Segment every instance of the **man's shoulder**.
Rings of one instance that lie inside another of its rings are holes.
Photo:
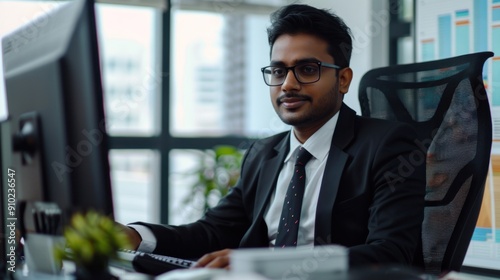
[[[252,146],[257,149],[261,150],[262,149],[271,149],[284,142],[282,141],[286,140],[289,135],[290,131],[283,131],[283,132],[275,134],[271,136],[266,137],[255,140]]]
[[[254,166],[255,164],[259,165],[262,161],[273,157],[277,155],[280,151],[285,151],[288,147],[288,138],[289,132],[285,131],[268,137],[258,139],[253,141],[248,147],[245,154],[244,166]]]
[[[394,120],[390,120],[375,118],[360,116],[356,116],[356,120],[358,124],[359,127],[364,128],[369,128],[373,129],[374,128],[379,130],[384,128],[389,129],[408,129],[413,130],[414,128],[413,126],[407,123],[399,121]]]
[[[415,127],[407,123],[399,121],[383,119],[379,118],[369,117],[357,115],[355,111],[346,105],[344,104],[341,109],[336,131],[339,127],[343,132],[347,131],[351,131],[355,135],[364,135],[365,133],[373,135],[379,135],[390,134],[394,133],[398,134],[405,131],[410,132],[411,135],[415,131]]]
[[[356,116],[356,126],[357,128],[355,133],[358,140],[363,139],[371,142],[374,141],[386,141],[389,139],[400,139],[397,141],[412,141],[418,138],[418,131],[416,127],[410,124],[404,122],[391,120],[387,120],[374,118],[369,118],[360,116]]]

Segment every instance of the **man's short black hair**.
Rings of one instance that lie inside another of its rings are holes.
[[[276,39],[283,34],[289,34],[293,35],[302,33],[314,35],[326,41],[329,45],[328,50],[329,54],[334,58],[336,64],[342,67],[349,66],[352,49],[352,41],[351,32],[349,28],[340,17],[329,11],[324,9],[319,9],[308,5],[300,4],[292,4],[281,8],[271,14],[271,25],[267,30],[269,44],[272,48]]]

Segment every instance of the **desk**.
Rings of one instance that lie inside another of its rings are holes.
[[[193,270],[185,270],[173,271],[156,277],[138,273],[126,271],[115,267],[110,267],[112,275],[121,280],[169,280],[173,279],[180,280],[182,279],[189,280],[195,279],[200,280],[272,280],[262,276],[237,274],[220,270],[211,270],[218,273],[196,273],[201,269]],[[382,270],[366,269],[359,269],[344,273],[340,273],[333,275],[310,275],[309,280],[329,280],[333,279],[338,280],[389,280],[432,280],[435,278],[422,278],[417,274],[412,271],[391,268]],[[63,272],[59,275],[53,275],[42,273],[30,272],[25,268],[16,271],[14,275],[14,279],[29,280],[76,280],[72,274],[75,268],[73,264],[69,262],[65,262]]]
[[[462,280],[498,280],[498,278],[493,278],[472,274],[453,272],[444,277],[440,278],[428,275],[423,275],[411,270],[392,268],[385,269],[357,269],[343,274],[329,275],[324,275],[320,276],[316,275],[307,278],[307,280],[384,280]],[[154,279],[161,280],[190,280],[194,279],[201,280],[276,280],[278,279],[270,279],[253,275],[236,275],[229,272],[226,275],[222,274],[212,278],[198,278],[190,277],[187,273],[185,278],[177,277],[182,274],[178,274],[176,277],[169,278],[168,273],[160,276]],[[292,277],[291,279],[300,279]],[[281,278],[279,280],[285,279],[287,278]]]
[[[61,274],[57,275],[53,275],[44,273],[34,272],[29,272],[26,266],[24,266],[14,274],[14,279],[31,280],[73,280],[77,279],[73,275],[75,268],[74,263],[65,261],[63,263],[63,270]],[[148,275],[134,272],[126,271],[122,269],[114,267],[110,267],[110,271],[112,275],[121,280],[152,280],[156,277]]]
[[[386,280],[432,280],[436,278],[425,278],[413,271],[398,269],[381,269],[377,270],[371,269],[354,269],[356,270],[345,272],[327,273],[319,274],[315,273],[297,276],[298,275],[287,277],[285,274],[283,277],[275,278],[268,278],[258,275],[243,275],[229,272],[216,274],[212,277],[193,277],[195,274],[188,271],[179,271],[175,271],[161,275],[156,280],[189,280],[193,279],[202,280],[281,280],[285,279],[320,280]],[[173,277],[168,277],[170,273]]]
[[[374,268],[356,269],[345,273],[341,273],[334,275],[314,275],[308,278],[308,280],[405,280],[492,280],[499,279],[466,273],[459,273],[453,272],[441,278],[428,275],[423,275],[411,270],[403,268],[390,268],[378,269]],[[252,275],[248,275],[234,274],[230,272],[213,274],[216,276],[212,276],[201,277],[199,273],[193,273],[194,271],[183,270],[178,273],[170,272],[156,277],[138,273],[126,271],[115,267],[110,267],[111,273],[121,280],[167,280],[174,279],[179,280],[183,279],[190,280],[194,279],[199,280],[273,280],[268,278]],[[73,272],[75,268],[73,264],[69,262],[64,262],[64,272],[60,275],[52,275],[41,273],[29,273],[26,269],[18,270],[14,275],[14,279],[29,280],[74,280]],[[175,278],[168,277],[175,276]]]

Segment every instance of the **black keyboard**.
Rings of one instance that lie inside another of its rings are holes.
[[[160,255],[130,250],[118,250],[118,260],[111,263],[111,265],[130,270],[151,275],[158,275],[176,269],[185,269],[190,267],[195,261]]]

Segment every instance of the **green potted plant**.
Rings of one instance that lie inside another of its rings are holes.
[[[56,257],[61,260],[64,259],[69,259],[75,263],[76,269],[75,275],[77,279],[111,279],[108,266],[111,259],[117,258],[117,250],[130,248],[128,237],[115,223],[112,219],[93,211],[90,211],[84,214],[78,212],[72,216],[70,225],[64,229],[65,248],[60,247],[56,248]]]
[[[233,146],[227,145],[220,145],[210,149],[202,151],[198,154],[199,158],[197,166],[192,170],[181,175],[195,176],[195,180],[190,186],[190,190],[183,202],[184,205],[195,204],[199,205],[203,211],[216,205],[221,197],[225,196],[229,191],[237,182],[240,176],[240,170],[244,152]]]

